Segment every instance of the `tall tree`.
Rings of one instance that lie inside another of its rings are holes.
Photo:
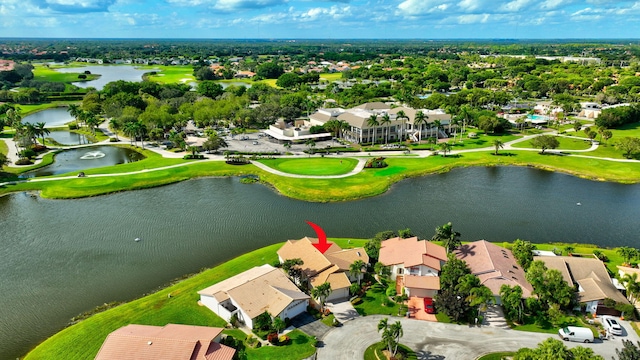
[[[366,264],[364,261],[360,260],[356,260],[350,265],[349,270],[349,274],[353,276],[357,276],[357,283],[360,284],[362,273],[365,268],[366,270]]]
[[[415,115],[414,124],[415,127],[418,127],[419,135],[419,142],[421,142],[422,131],[423,125],[427,123],[428,116],[423,113],[422,111],[418,111]]]
[[[523,318],[524,306],[522,299],[523,292],[521,287],[517,285],[512,287],[507,285],[503,284],[500,289],[499,293],[501,298],[502,306],[504,310],[505,316],[508,320],[517,322],[521,323]]]
[[[37,131],[37,132],[41,137],[42,141],[42,145],[46,144],[45,143],[45,135],[49,135],[51,133],[49,129],[46,128],[46,123],[44,122],[39,122],[35,124]]]
[[[399,137],[399,142],[403,141],[404,139],[406,130],[405,123],[408,118],[408,117],[404,111],[403,110],[399,110],[396,115],[396,119],[402,120],[401,133],[401,134]]]
[[[385,144],[388,144],[391,120],[389,115],[385,112],[382,116],[380,121],[380,125],[385,126],[383,125],[387,125],[386,131]]]
[[[504,148],[504,143],[499,139],[495,139],[492,143],[493,145],[495,150],[494,155],[498,155],[498,153],[499,149]]]
[[[637,342],[637,345],[632,342],[633,341],[622,339],[622,345],[623,345],[622,349],[616,349],[616,355],[618,356],[618,360],[640,360],[640,342]]]
[[[451,221],[441,226],[436,227],[432,240],[441,241],[443,242],[443,245],[446,249],[448,254],[449,253],[453,252],[457,247],[461,245],[460,234],[459,232],[453,230]]]
[[[619,255],[623,257],[624,263],[628,265],[630,264],[632,260],[637,259],[640,255],[640,251],[637,250],[639,249],[624,246],[617,249],[616,251]]]
[[[331,290],[331,285],[328,281],[324,283],[315,287],[311,290],[311,296],[319,302],[321,308],[321,312],[323,312],[326,299],[331,293],[332,289]]]
[[[378,116],[375,114],[371,114],[367,120],[367,125],[373,128],[372,142],[372,146],[375,145],[376,127],[379,126]]]
[[[531,242],[519,239],[516,239],[513,243],[512,248],[512,252],[518,264],[526,271],[533,260],[533,250],[537,249]]]

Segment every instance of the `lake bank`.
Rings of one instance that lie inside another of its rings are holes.
[[[545,155],[527,151],[512,151],[496,157],[490,150],[445,156],[430,156],[425,158],[407,157],[387,157],[388,167],[379,169],[366,169],[355,175],[343,178],[333,179],[292,178],[275,175],[251,165],[237,166],[225,164],[220,157],[217,161],[189,162],[177,159],[164,159],[157,156],[151,161],[145,160],[128,164],[96,169],[86,172],[87,178],[77,179],[74,173],[49,178],[44,181],[6,184],[0,188],[0,195],[23,191],[40,191],[41,196],[46,198],[67,199],[101,195],[118,192],[161,186],[194,178],[205,177],[258,175],[261,181],[271,186],[281,194],[295,199],[313,202],[329,202],[355,200],[384,194],[394,184],[404,179],[446,172],[456,168],[473,167],[513,166],[532,167],[543,170],[559,172],[590,180],[615,182],[629,184],[640,182],[640,162],[618,162],[593,158],[583,158],[575,156]]]

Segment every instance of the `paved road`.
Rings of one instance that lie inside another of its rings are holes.
[[[536,347],[538,343],[549,337],[559,338],[553,334],[532,333],[492,327],[473,327],[424,321],[402,318],[389,318],[393,322],[401,320],[404,334],[400,342],[416,351],[419,359],[428,359],[432,360],[441,359],[470,360],[487,353],[499,351],[513,351],[523,347]],[[362,359],[365,349],[372,344],[380,341],[380,335],[377,330],[377,323],[386,316],[375,315],[357,318],[346,323],[341,327],[333,328],[322,338],[323,346],[318,349],[318,359],[345,360]],[[621,336],[615,339],[604,341],[598,341],[592,344],[565,342],[567,346],[572,347],[580,345],[589,347],[606,359],[611,359],[615,354],[616,347],[621,348]],[[634,342],[640,339],[634,332],[625,337]],[[631,329],[630,325],[626,322],[625,329]]]

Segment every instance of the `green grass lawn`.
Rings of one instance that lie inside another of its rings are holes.
[[[189,65],[173,66],[153,65],[148,66],[141,66],[140,69],[144,69],[150,72],[155,71],[157,75],[146,75],[148,80],[166,84],[169,83],[182,83],[196,81],[195,77],[193,75],[193,67]]]
[[[286,173],[306,175],[334,175],[345,174],[353,170],[358,163],[358,159],[344,158],[330,158],[283,158],[264,160],[258,160],[262,163],[272,168]]]
[[[320,74],[320,78],[321,80],[325,80],[329,82],[333,82],[337,80],[341,80],[342,78],[342,74],[341,72],[337,72],[335,73],[322,73]]]
[[[364,357],[365,360],[382,360],[387,359],[382,350],[386,350],[386,346],[384,342],[379,342],[370,346],[365,350]],[[398,353],[402,354],[402,359],[411,360],[417,359],[416,353],[411,349],[404,345],[400,344],[398,347]]]
[[[84,73],[64,73],[56,71],[54,67],[47,67],[43,65],[36,65],[33,70],[34,76],[34,80],[52,82],[62,82],[67,83],[93,80],[101,76],[98,74],[86,74],[86,79],[79,79],[77,76]]]
[[[385,300],[389,298],[386,294],[386,287],[383,286],[376,282],[366,291],[366,292],[359,304],[354,305],[354,307],[358,313],[362,316],[377,314],[385,315],[398,316],[399,309],[399,305],[392,301],[387,304],[391,306],[385,305]]]
[[[59,332],[39,345],[27,355],[26,359],[65,359],[69,360],[78,359],[90,359],[94,358],[102,343],[109,333],[121,327],[132,323],[161,326],[171,323],[224,327],[226,322],[204,306],[196,305],[199,298],[197,291],[256,266],[277,261],[276,250],[283,244],[275,244],[241,256],[195,275],[155,293],[92,316]],[[267,350],[272,352],[286,347]]]
[[[491,151],[483,151],[451,156],[432,156],[427,158],[405,157],[390,157],[385,160],[389,166],[381,169],[365,169],[357,175],[335,179],[316,179],[283,177],[266,172],[252,165],[236,166],[228,165],[223,162],[193,162],[186,166],[123,176],[112,177],[72,179],[60,181],[35,183],[31,182],[10,185],[0,188],[0,194],[17,191],[42,190],[42,196],[71,198],[97,195],[126,190],[146,188],[163,185],[198,177],[213,176],[228,176],[257,175],[261,181],[271,184],[282,194],[297,199],[316,202],[355,200],[384,193],[392,184],[406,178],[448,171],[456,167],[479,166],[528,166],[554,171],[558,171],[593,180],[633,183],[640,181],[640,163],[621,163],[597,159],[588,159],[569,156],[543,155],[529,151],[501,151],[501,156],[494,156]],[[150,160],[85,171],[87,175],[102,173],[116,173],[151,169],[157,167],[175,164],[185,160],[177,159],[163,159],[158,156]]]
[[[591,141],[587,140],[582,140],[571,138],[567,138],[559,136],[555,138],[559,141],[559,145],[555,150],[585,150],[591,148]],[[515,148],[536,148],[532,144],[532,140],[527,140],[511,145]],[[593,155],[590,151],[587,155]]]
[[[33,113],[41,111],[47,109],[61,107],[66,107],[70,103],[75,103],[73,102],[50,102],[52,103],[29,104],[20,105],[18,106],[21,111],[21,115],[24,117]]]
[[[564,316],[559,326],[555,326],[546,320],[536,322],[534,318],[530,317],[525,317],[524,324],[510,327],[513,329],[520,331],[536,332],[540,333],[557,334],[559,329],[568,326],[586,327],[590,329],[594,335],[594,337],[598,337],[599,335],[596,327],[591,325],[585,324],[580,317],[574,316]]]

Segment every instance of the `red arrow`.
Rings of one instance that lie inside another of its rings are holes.
[[[319,251],[323,254],[332,246],[332,243],[328,242],[327,243],[327,238],[325,233],[323,229],[315,223],[308,221],[305,222],[312,227],[316,233],[319,241],[318,243],[314,243],[313,246]]]

